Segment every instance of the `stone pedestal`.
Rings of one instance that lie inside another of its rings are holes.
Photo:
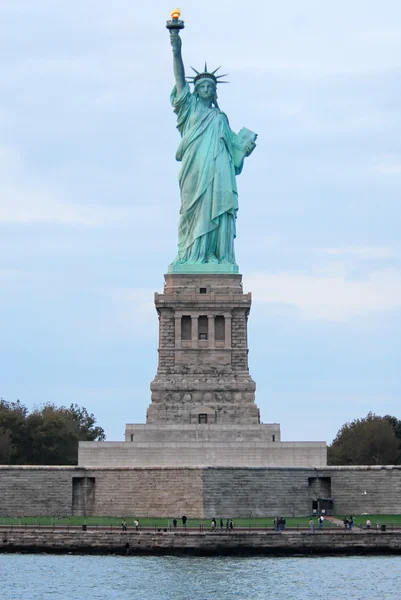
[[[170,273],[166,275],[164,293],[155,295],[155,304],[159,319],[159,362],[156,376],[151,385],[151,404],[147,410],[147,424],[126,424],[125,442],[79,442],[79,467],[137,468],[172,468],[229,467],[233,469],[275,467],[322,467],[326,465],[326,444],[322,442],[281,442],[280,424],[260,424],[259,411],[255,401],[255,383],[250,376],[248,366],[247,320],[251,306],[251,294],[243,294],[241,275],[233,273]],[[215,493],[224,496],[224,486]]]
[[[155,304],[159,319],[159,360],[157,374],[151,385],[151,403],[147,412],[147,424],[232,424],[255,425],[260,423],[259,410],[255,403],[255,383],[249,374],[248,361],[247,320],[251,305],[251,293],[244,294],[242,288],[242,276],[237,274],[200,273],[196,274],[166,274],[164,294],[155,293]]]

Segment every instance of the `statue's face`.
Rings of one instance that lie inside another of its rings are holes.
[[[197,91],[199,97],[206,100],[214,98],[216,91],[216,89],[212,81],[207,80],[205,80],[201,82],[196,86],[196,93]]]

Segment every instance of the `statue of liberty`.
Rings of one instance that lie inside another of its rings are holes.
[[[176,159],[182,162],[179,177],[181,196],[178,243],[178,255],[169,268],[169,272],[188,272],[196,265],[200,265],[195,271],[239,272],[235,259],[234,244],[238,198],[235,176],[241,173],[245,156],[249,156],[255,147],[256,134],[244,128],[236,135],[230,128],[228,118],[219,108],[217,101],[217,83],[226,83],[218,80],[225,75],[216,76],[217,69],[209,73],[206,63],[203,73],[194,69],[195,77],[186,78],[181,49],[182,44],[179,31],[184,26],[182,21],[178,21],[179,11],[172,13],[173,20],[167,22],[173,53],[175,84],[171,96],[171,102],[177,117],[177,126],[182,138],[176,153]],[[191,79],[195,89],[192,93],[186,80]]]

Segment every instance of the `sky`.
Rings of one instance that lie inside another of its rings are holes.
[[[252,292],[253,303],[249,321],[249,364],[263,423],[281,422],[282,440],[332,440],[343,424],[368,413],[401,415],[401,3],[397,0],[339,0],[329,3],[313,0],[255,1],[205,0],[181,4],[183,52],[185,67],[221,66],[231,84],[219,87],[219,104],[236,132],[244,126],[258,133],[257,147],[237,179],[239,194],[236,255],[246,292]],[[153,0],[143,5],[127,0],[71,0],[62,4],[51,0],[0,0],[2,75],[0,83],[0,396],[10,401],[18,399],[30,409],[47,401],[60,405],[79,404],[94,413],[110,440],[123,440],[125,423],[144,423],[150,399],[149,385],[157,369],[158,322],[153,303],[154,293],[163,291],[163,276],[176,253],[179,198],[175,152],[180,140],[169,99],[173,82],[171,49],[165,23],[175,5],[163,0]]]

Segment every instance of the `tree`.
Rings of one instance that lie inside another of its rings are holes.
[[[0,426],[2,433],[2,443],[5,454],[0,458],[0,462],[9,463],[11,460],[13,464],[20,462],[19,457],[23,463],[23,459],[25,452],[25,445],[27,440],[26,421],[28,412],[25,406],[18,400],[15,402],[8,402],[0,397]],[[4,449],[8,446],[8,450]],[[7,454],[8,459],[5,458]]]
[[[15,448],[12,443],[10,430],[3,428],[5,427],[0,427],[0,464],[10,464],[12,458],[15,453]]]
[[[96,425],[96,420],[93,414],[88,413],[87,409],[74,404],[69,407],[59,407],[50,403],[35,408],[31,413],[18,401],[14,403],[9,403],[4,400],[0,400],[0,463],[11,464],[47,464],[51,465],[62,464],[76,464],[78,456],[78,441],[103,441],[105,437],[104,429]]]
[[[355,420],[342,426],[332,443],[328,448],[328,464],[335,465],[366,465],[397,464],[400,458],[399,450],[400,446],[400,441],[395,432],[398,426],[399,422],[395,417],[380,417],[369,411],[367,417]]]
[[[51,465],[62,464],[76,464],[77,456],[79,435],[78,428],[75,422],[69,418],[64,408],[59,409],[50,403],[40,408],[33,411],[28,417],[28,437],[30,440],[30,451],[28,456],[30,464],[47,464]]]
[[[395,417],[393,416],[387,415],[383,418],[388,421],[393,428],[395,434],[397,438],[401,440],[401,420],[399,420]]]
[[[398,451],[396,464],[401,464],[401,420],[399,420],[395,417],[393,416],[387,415],[383,418],[388,421],[393,428],[395,435],[399,441],[399,447]]]
[[[67,415],[76,423],[79,433],[79,440],[92,441],[104,441],[106,438],[103,428],[95,426],[96,420],[93,414],[89,414],[86,408],[80,407],[76,404],[71,404],[67,410]]]

